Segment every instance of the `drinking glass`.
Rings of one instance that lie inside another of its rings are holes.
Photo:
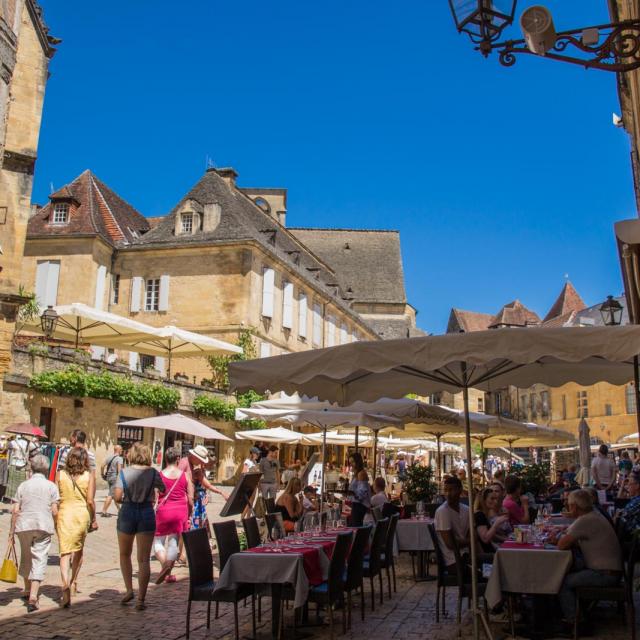
[[[419,518],[422,519],[425,509],[423,501],[418,501],[416,504],[416,512]]]

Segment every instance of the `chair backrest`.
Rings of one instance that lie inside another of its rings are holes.
[[[370,548],[369,559],[369,570],[371,575],[375,574],[380,570],[381,562],[381,555],[384,550],[384,545],[389,525],[389,519],[383,518],[376,523]]]
[[[453,549],[456,562],[455,564],[455,568],[457,580],[457,584],[461,585],[465,584],[465,575],[464,566],[460,552],[460,549],[455,535],[451,535],[453,545]],[[470,584],[470,576],[468,581]]]
[[[275,512],[273,513],[268,513],[265,515],[265,519],[267,526],[268,532],[268,536],[270,540],[274,540],[274,529],[279,529],[280,533],[280,537],[284,537],[285,535],[284,523],[281,512]]]
[[[248,548],[252,548],[261,545],[261,537],[256,517],[253,516],[242,520],[242,522],[246,538]]]
[[[444,578],[447,573],[447,567],[438,536],[434,524],[428,524],[428,528],[436,555],[438,581],[439,585],[443,583]]]
[[[373,508],[372,508],[371,512],[374,522],[378,522],[383,517],[383,513],[381,508],[379,507],[375,507]]]
[[[633,603],[634,593],[634,577],[636,564],[640,561],[640,544],[636,535],[634,535],[628,547],[628,552],[624,568],[624,573],[625,585],[630,603]]]
[[[267,513],[272,513],[276,511],[276,502],[274,498],[266,498],[265,501],[265,505]]]
[[[229,520],[230,521],[217,522],[213,523],[213,528],[218,548],[220,567],[221,572],[232,554],[240,552],[240,543],[236,527],[235,521]]]
[[[390,566],[393,562],[393,557],[394,543],[399,515],[394,513],[389,519],[389,523],[384,547],[385,559],[386,563]]]
[[[360,586],[363,578],[363,565],[366,548],[371,536],[371,525],[361,527],[357,527],[348,560],[346,578],[344,586],[347,589],[353,589]]]
[[[206,529],[196,529],[182,533],[186,553],[188,561],[190,592],[190,598],[194,588],[207,583],[213,582],[213,559],[208,534]]]
[[[383,504],[381,511],[381,517],[385,518],[390,517],[395,514],[400,514],[400,507],[390,502],[387,502]]]
[[[338,534],[334,547],[329,568],[328,581],[329,597],[332,602],[342,596],[344,571],[348,553],[353,541],[353,532]]]

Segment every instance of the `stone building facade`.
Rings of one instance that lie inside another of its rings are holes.
[[[526,422],[533,422],[566,430],[577,435],[580,422],[584,417],[590,427],[591,437],[608,443],[616,443],[624,436],[637,430],[636,410],[633,384],[618,386],[600,382],[585,388],[572,382],[559,387],[550,387],[539,383],[526,389],[508,387],[487,393],[475,392],[471,405],[483,406],[487,413],[502,415]],[[542,318],[517,300],[506,305],[495,315],[456,309],[451,310],[447,332],[473,331],[516,327],[521,328],[543,326],[588,326],[601,325],[600,303],[588,308],[571,283],[567,282],[547,314]],[[627,323],[626,304],[624,298],[617,299],[625,308],[623,323]],[[447,403],[455,405],[455,400],[444,398]]]
[[[19,295],[20,285],[24,282],[21,270],[27,223],[31,208],[31,196],[43,102],[48,73],[48,63],[54,52],[52,45],[57,41],[49,36],[38,5],[32,0],[0,0],[0,382],[10,367],[12,342],[17,311],[24,298]]]
[[[286,189],[239,188],[234,169],[209,169],[165,217],[145,218],[88,170],[50,197],[50,201],[30,219],[23,265],[25,282],[35,289],[40,305],[82,302],[156,326],[172,325],[233,342],[244,327],[253,329],[259,357],[364,340],[422,334],[416,326],[414,310],[406,301],[398,232],[291,229],[286,227]],[[173,360],[171,373],[182,373],[197,382],[212,375],[205,359]],[[115,354],[129,361],[132,368],[141,368],[135,355]],[[167,364],[158,358],[153,364],[162,370]]]

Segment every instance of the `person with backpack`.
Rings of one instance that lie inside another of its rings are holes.
[[[5,495],[8,498],[14,501],[19,485],[27,479],[28,469],[28,464],[32,454],[37,451],[37,447],[35,443],[21,434],[9,441],[8,446],[9,455],[8,472],[8,478]]]
[[[102,479],[108,483],[108,494],[104,502],[101,517],[110,517],[108,510],[110,505],[113,500],[115,487],[117,479],[123,466],[122,447],[116,443],[113,449],[113,454],[106,460],[101,469],[101,473]],[[114,501],[117,510],[119,511],[120,507],[119,503]]]

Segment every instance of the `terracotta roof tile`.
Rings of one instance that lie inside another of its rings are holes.
[[[447,329],[447,333],[469,332],[479,331],[488,329],[492,318],[491,314],[468,311],[452,308]]]
[[[586,305],[574,287],[571,282],[567,281],[558,297],[547,314],[544,319],[545,323],[550,320],[557,317],[562,316],[574,311],[580,311],[586,308]]]
[[[540,325],[541,321],[538,315],[524,306],[518,299],[505,305],[490,321],[489,328],[495,328],[505,326],[513,327],[520,326]]]

